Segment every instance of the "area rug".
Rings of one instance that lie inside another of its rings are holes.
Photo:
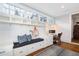
[[[69,50],[65,49],[55,45],[54,45],[50,47],[37,54],[36,56],[79,56],[79,53]]]

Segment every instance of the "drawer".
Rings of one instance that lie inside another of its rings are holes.
[[[38,44],[34,44],[36,43],[32,44],[31,44],[27,46],[28,50],[28,52],[29,54],[37,50],[38,46],[37,48]]]
[[[13,51],[12,46],[4,46],[0,48],[0,56],[10,56],[11,55],[12,56],[13,55]]]
[[[35,44],[31,44],[27,46],[28,50],[28,54],[27,55],[31,53],[40,49],[41,49],[42,45],[39,43],[33,43]]]
[[[12,53],[16,56],[22,56],[23,54],[23,56],[27,54],[28,50],[29,49],[25,46],[19,48],[15,48],[13,52],[15,53]]]
[[[44,44],[43,42],[37,42],[39,43],[34,43],[31,47],[31,49],[33,52],[38,50],[44,47],[43,43]]]
[[[44,44],[46,43],[42,42],[39,42],[39,48],[38,46],[39,49],[44,48]]]
[[[23,55],[23,51],[21,50],[16,50],[18,49],[14,50],[13,56],[14,55],[15,56],[19,56]]]
[[[0,51],[0,56],[12,56],[13,55],[13,51]]]
[[[33,47],[34,51],[40,50],[38,49],[41,49],[42,45],[39,41],[38,43],[36,43],[33,45],[34,49]]]
[[[4,55],[8,52],[7,51],[3,50],[1,51],[0,52],[0,56],[6,56]]]

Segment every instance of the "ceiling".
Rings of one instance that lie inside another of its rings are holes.
[[[74,12],[79,10],[79,3],[27,3],[24,5],[29,6],[35,9],[45,13],[51,16],[57,17],[58,16],[65,15],[63,14]]]

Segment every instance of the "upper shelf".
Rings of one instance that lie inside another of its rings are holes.
[[[10,15],[0,12],[0,17],[4,17],[9,18],[10,16]]]
[[[27,19],[25,18],[20,16],[14,15],[10,15],[3,13],[0,12],[0,19],[1,17],[0,22],[4,23],[15,24],[23,25],[34,26],[43,26],[45,25],[33,24],[30,22],[32,21],[25,22],[23,21]],[[16,19],[15,21],[13,20]],[[2,18],[3,18],[3,19],[2,20]],[[21,19],[23,20],[20,20]]]

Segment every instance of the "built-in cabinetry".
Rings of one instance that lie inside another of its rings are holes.
[[[13,24],[17,24],[28,25],[35,26],[33,25],[38,26],[44,26],[46,21],[47,21],[47,17],[42,15],[42,16],[36,12],[32,11],[27,11],[23,9],[16,6],[14,5],[16,4],[0,4],[0,9],[1,7],[0,14],[0,22],[4,22]]]
[[[44,39],[44,41],[36,42],[36,43],[29,44],[21,47],[15,48],[13,49],[13,55],[15,55],[16,56],[17,55],[17,56],[24,56],[24,55],[28,55],[40,49],[44,48],[53,44],[52,38],[47,38],[47,39]],[[48,40],[49,39],[49,40]]]
[[[4,7],[1,3],[0,5],[0,23],[6,24],[4,23],[6,23],[10,25],[13,24],[11,25],[15,24],[27,26],[33,26],[42,27],[43,28],[44,27],[45,29],[45,23],[46,21],[49,25],[49,21],[50,22],[51,25],[52,23],[49,18],[49,20],[48,19],[46,16],[43,17],[39,15],[38,16],[36,12],[36,16],[35,14],[31,16],[33,17],[31,17],[26,15],[26,13],[29,14],[26,12],[22,10],[24,9],[21,9],[21,11],[20,8],[14,8],[17,7],[12,5],[14,4],[10,5],[12,4],[6,4],[8,5],[4,4],[5,5]],[[6,55],[10,55],[8,56],[13,55],[27,55],[37,50],[45,47],[52,44],[52,43],[49,38],[46,38],[44,41],[32,44],[27,45],[19,48],[13,49],[13,40],[9,39],[6,40],[6,44],[5,41],[5,39],[2,39],[0,38],[2,40],[0,44],[0,55],[4,55],[2,56]],[[19,11],[19,9],[20,11],[19,14],[16,12]],[[33,18],[34,15],[36,18]],[[2,25],[1,28],[3,28]],[[45,33],[44,37],[46,35]],[[10,42],[11,40],[11,44]],[[52,21],[52,18],[51,19]],[[11,28],[10,29],[11,31]],[[13,31],[13,28],[12,29]]]
[[[39,21],[38,22],[39,18],[35,21],[37,22],[32,23],[34,22],[30,20],[27,20],[27,18],[22,17],[15,15],[14,16],[2,13],[0,13],[0,22],[2,22],[12,24],[17,24],[29,26],[41,26],[39,25],[43,26],[45,25],[41,25]]]
[[[27,6],[23,8],[22,8],[22,5],[19,4],[9,4],[9,3],[3,3],[3,4],[0,4],[0,8],[1,10],[0,10],[0,22],[12,23],[11,24],[14,23],[15,24],[33,25],[33,26],[36,25],[36,26],[44,26],[45,25],[45,22],[48,22],[49,24],[53,24],[54,20],[52,17],[43,14],[37,11],[33,10],[32,9],[30,10],[30,8],[28,8]],[[19,6],[18,6],[19,5]],[[21,7],[20,6],[21,6]],[[28,9],[27,8],[28,8]],[[29,10],[28,9],[29,9]],[[30,11],[29,10],[30,10]]]
[[[29,54],[42,48],[44,48],[44,43],[43,45],[44,41],[41,42],[35,43],[27,45],[22,47],[16,48],[13,50],[15,52],[12,54],[19,56],[17,55],[21,56],[24,55],[22,56],[27,55]]]

